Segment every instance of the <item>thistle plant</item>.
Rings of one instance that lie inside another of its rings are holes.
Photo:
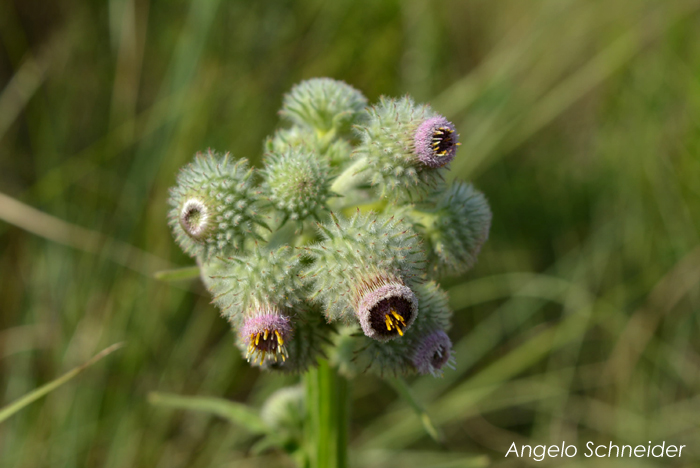
[[[342,379],[367,370],[383,376],[441,375],[455,359],[448,334],[451,315],[446,294],[435,281],[442,275],[464,273],[473,266],[490,230],[491,214],[485,196],[461,180],[450,185],[444,181],[452,160],[458,156],[459,136],[456,126],[426,104],[416,104],[410,97],[381,99],[371,107],[362,93],[343,82],[322,78],[302,82],[285,95],[280,113],[285,125],[262,143],[264,168],[252,169],[245,160],[210,150],[197,156],[181,172],[170,194],[170,224],[177,244],[197,262],[201,276],[222,316],[230,322],[239,349],[250,364],[272,372],[307,373],[307,399],[319,392],[319,381],[330,379]],[[321,466],[323,462],[309,454],[309,464]],[[317,404],[332,401],[319,395]],[[305,402],[310,414],[314,406]]]

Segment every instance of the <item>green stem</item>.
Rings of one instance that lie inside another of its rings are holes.
[[[318,368],[309,371],[305,376],[306,390],[307,417],[305,431],[306,445],[308,452],[309,468],[347,468],[347,451],[349,412],[349,393],[347,380],[338,374],[336,369],[325,360],[320,360]]]
[[[365,158],[362,158],[357,161],[340,174],[334,181],[330,188],[331,191],[341,195],[345,195],[352,189],[363,182],[366,176],[365,176],[364,172],[367,167],[367,162]]]

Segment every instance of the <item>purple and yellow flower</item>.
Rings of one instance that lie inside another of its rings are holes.
[[[247,347],[246,359],[250,362],[257,362],[261,365],[265,360],[286,361],[288,354],[284,344],[292,338],[292,326],[291,319],[277,310],[270,308],[268,309],[261,309],[258,313],[247,318],[239,331],[240,337]]]
[[[454,159],[459,144],[459,135],[456,131],[455,126],[443,116],[435,116],[426,120],[418,126],[414,137],[415,153],[420,161],[431,168],[443,167]]]
[[[365,335],[376,340],[383,341],[404,335],[404,331],[410,327],[415,320],[418,310],[418,301],[412,290],[406,286],[396,281],[387,281],[383,279],[376,279],[369,283],[363,283],[356,293],[358,299],[356,308],[359,321]]]

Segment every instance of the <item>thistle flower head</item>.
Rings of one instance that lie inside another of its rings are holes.
[[[234,250],[241,248],[246,237],[256,238],[255,226],[267,226],[257,212],[259,195],[252,185],[253,170],[249,168],[245,159],[233,161],[229,153],[222,155],[210,151],[205,154],[197,154],[194,161],[183,169],[178,177],[176,186],[171,188],[169,202],[172,208],[169,213],[169,221],[176,241],[185,252],[192,256],[205,261],[217,255],[225,255]]]
[[[456,131],[454,125],[442,116],[436,116],[423,121],[418,127],[415,133],[414,140],[415,152],[421,162],[430,167],[435,168],[444,166],[450,162],[454,157],[459,144],[459,135]]]
[[[327,162],[314,152],[290,147],[284,151],[269,153],[265,161],[266,167],[263,172],[265,179],[265,191],[273,205],[287,217],[292,220],[300,222],[310,216],[318,217],[318,213],[325,208],[325,204],[330,195],[328,188],[330,176],[330,168]]]
[[[323,132],[327,132],[334,129],[339,133],[347,130],[367,104],[366,98],[357,90],[344,82],[328,78],[315,78],[302,82],[294,87],[284,98],[281,114],[294,124],[304,127],[310,127]]]
[[[323,358],[349,376],[366,369],[379,374],[439,374],[452,360],[452,344],[447,336],[451,315],[446,294],[427,274],[461,273],[472,266],[489,233],[491,212],[483,195],[460,181],[447,188],[444,176],[460,145],[456,127],[426,104],[416,104],[409,96],[397,99],[383,97],[370,109],[364,96],[346,83],[324,77],[301,82],[284,96],[281,116],[290,125],[265,140],[261,185],[255,187],[254,172],[245,159],[234,162],[229,154],[200,154],[182,170],[170,192],[169,224],[181,249],[195,258],[203,282],[215,303],[237,334],[236,344],[251,364],[265,370],[287,373],[305,372]],[[294,427],[279,439],[291,445],[302,443],[295,424],[269,424],[281,433]],[[329,205],[345,214],[354,205],[358,212],[347,217],[330,212]],[[264,223],[262,213],[275,221],[274,232]],[[318,233],[308,230],[311,220],[317,220]],[[381,213],[359,211],[361,206],[377,208]]]
[[[404,335],[404,331],[408,329],[414,322],[418,311],[418,300],[411,289],[402,284],[390,283],[379,286],[375,285],[365,285],[364,292],[360,297],[357,314],[364,334],[371,338],[382,341]]]
[[[394,99],[382,97],[379,104],[369,109],[365,126],[358,126],[362,139],[361,145],[357,148],[357,154],[364,158],[367,165],[366,176],[371,184],[379,190],[381,196],[396,199],[409,198],[423,194],[432,189],[443,179],[439,170],[454,158],[458,142],[458,136],[454,125],[425,105],[417,105],[408,97]]]
[[[407,216],[414,221],[416,229],[422,234],[427,243],[427,250],[430,270],[438,274],[460,274],[466,272],[475,264],[481,248],[489,236],[492,215],[487,201],[483,194],[475,189],[472,185],[457,181],[449,187],[432,195],[432,206],[407,211]]]
[[[447,295],[434,281],[415,285],[414,291],[418,308],[415,320],[411,328],[399,339],[388,341],[381,341],[365,338],[358,344],[359,348],[356,352],[355,360],[359,369],[367,369],[380,375],[396,375],[416,373],[423,373],[424,367],[418,367],[417,363],[423,365],[426,360],[417,360],[416,357],[427,355],[422,351],[426,346],[426,338],[440,331],[444,334],[449,327],[452,313],[449,307]],[[452,355],[448,351],[447,360]],[[434,374],[439,369],[436,364]]]
[[[424,257],[415,234],[408,225],[393,217],[371,213],[364,215],[358,211],[350,220],[333,217],[332,223],[318,224],[324,241],[307,249],[308,253],[315,262],[305,270],[303,277],[314,282],[312,297],[324,305],[329,320],[355,316],[366,322],[366,331],[379,338],[378,334],[370,331],[374,328],[369,317],[374,314],[384,320],[386,315],[383,311],[387,306],[392,328],[386,339],[399,335],[396,325],[400,327],[402,333],[410,326],[415,315],[409,288],[422,272]],[[390,312],[392,303],[397,314],[403,318],[403,323]],[[391,288],[380,289],[386,285]]]
[[[316,365],[319,357],[325,357],[324,349],[330,344],[335,331],[335,327],[325,322],[322,318],[320,310],[312,305],[303,303],[289,310],[289,323],[292,329],[289,337],[282,336],[284,343],[284,358],[262,360],[251,360],[252,363],[270,371],[294,374],[304,372]],[[239,346],[244,353],[248,351],[248,345],[245,341],[239,340]]]
[[[267,359],[276,361],[280,360],[285,361],[288,354],[284,344],[292,337],[292,327],[290,318],[282,314],[279,310],[272,308],[264,308],[259,310],[247,317],[239,331],[240,337],[247,348],[246,357],[248,361],[258,361],[260,365]]]
[[[441,375],[441,370],[449,361],[451,357],[452,344],[445,331],[438,329],[428,334],[421,336],[417,341],[411,360],[418,373],[423,374]]]

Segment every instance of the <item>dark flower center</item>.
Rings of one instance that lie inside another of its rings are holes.
[[[442,126],[433,132],[432,139],[432,147],[435,154],[439,156],[446,156],[451,149],[455,146],[454,135],[454,131],[448,127]]]
[[[439,369],[446,363],[449,358],[449,354],[447,352],[444,345],[439,345],[435,351],[433,355],[431,364],[437,369]]]
[[[388,297],[378,302],[370,311],[370,322],[373,329],[380,336],[386,337],[398,335],[403,336],[403,332],[412,317],[412,303],[406,299],[401,297]]]
[[[283,361],[286,360],[286,350],[284,347],[284,341],[282,335],[278,330],[265,329],[256,333],[251,333],[248,338],[248,351],[247,359],[253,358],[254,361],[259,356],[261,364],[267,354],[273,355],[276,362],[279,355]]]

